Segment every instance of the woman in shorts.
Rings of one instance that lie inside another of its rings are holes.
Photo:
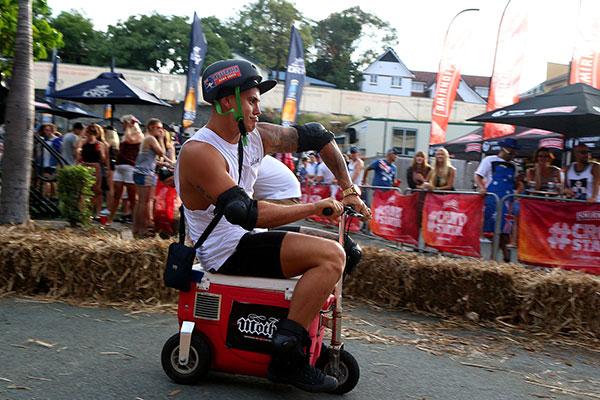
[[[133,180],[133,171],[141,143],[144,137],[140,127],[139,122],[133,115],[126,115],[120,118],[124,134],[124,138],[119,147],[119,151],[116,159],[115,168],[113,175],[113,197],[110,203],[110,215],[106,223],[109,225],[113,222],[123,194],[123,188],[126,188],[129,201],[133,210],[136,200],[136,186]],[[121,222],[131,222],[132,218],[131,214],[122,216]]]
[[[151,237],[155,235],[152,216],[154,193],[157,179],[156,172],[156,157],[164,157],[165,153],[165,149],[161,145],[164,131],[162,123],[158,118],[151,118],[146,125],[146,133],[143,140],[138,154],[133,172],[133,176],[138,194],[138,201],[135,205],[132,232],[135,237]]]

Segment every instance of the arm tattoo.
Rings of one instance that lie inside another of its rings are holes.
[[[214,200],[211,196],[207,194],[205,190],[199,186],[196,186],[196,188],[205,198],[211,202],[214,202]]]
[[[345,161],[340,151],[335,142],[330,142],[321,150],[320,154],[327,167],[329,168],[338,181],[338,185],[345,189],[352,184]]]
[[[298,147],[298,134],[295,128],[288,128],[277,125],[266,123],[259,123],[257,126],[259,132],[262,138],[265,149],[265,152],[285,153],[292,152],[296,152]]]

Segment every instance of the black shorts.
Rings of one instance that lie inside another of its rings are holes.
[[[285,279],[281,266],[281,258],[280,253],[282,241],[286,234],[286,231],[270,231],[257,233],[247,232],[240,240],[235,251],[216,272],[228,275],[253,276],[257,277]]]

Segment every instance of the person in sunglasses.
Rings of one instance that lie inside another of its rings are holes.
[[[591,151],[587,145],[581,143],[576,146],[573,151],[575,162],[570,164],[566,172],[565,187],[565,194],[568,198],[572,198],[580,200],[584,200],[590,203],[598,202],[599,189],[600,185],[600,164],[591,160]]]
[[[514,188],[516,173],[516,166],[513,160],[517,152],[521,147],[515,139],[511,138],[506,138],[498,143],[501,152],[497,155],[492,155],[484,158],[475,172],[474,180],[480,195],[485,198],[484,221],[483,232],[488,236],[495,231],[496,211],[496,200],[494,196],[487,196],[488,193],[494,193],[501,199],[506,195],[514,193]],[[510,262],[510,253],[507,247],[512,229],[512,221],[504,217],[513,214],[514,198],[510,197],[504,204],[502,208],[502,224],[499,244],[503,254],[504,262]]]
[[[532,159],[536,163],[534,167],[528,169],[526,173],[526,179],[529,184],[529,189],[534,191],[551,192],[560,192],[561,182],[560,169],[552,164],[552,162],[555,158],[548,147],[540,147],[535,152]]]

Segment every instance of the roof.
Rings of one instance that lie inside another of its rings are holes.
[[[461,73],[461,77],[470,87],[490,87],[490,83],[491,79],[490,77],[467,75],[462,75]],[[432,72],[418,71],[412,71],[415,77],[412,81],[419,82],[425,82],[427,87],[436,83],[437,79],[437,73]]]
[[[328,82],[307,76],[305,76],[305,82],[309,83],[310,85],[319,86],[331,87],[335,88],[337,86],[336,85]],[[286,72],[284,71],[278,71],[270,70],[270,76],[272,79],[276,79],[280,81],[285,81],[286,79]]]
[[[478,87],[490,87],[491,81],[491,77],[480,76],[466,75],[461,75],[467,84],[473,88]]]
[[[363,74],[370,74],[375,72],[378,75],[389,75],[400,76],[410,78],[414,78],[413,74],[400,59],[393,49],[389,48],[364,70],[363,69]]]

